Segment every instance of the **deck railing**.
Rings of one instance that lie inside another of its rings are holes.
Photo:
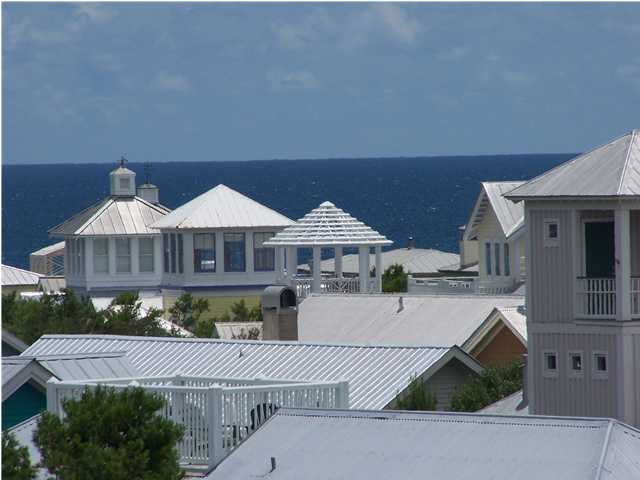
[[[616,314],[616,282],[615,278],[587,278],[581,277],[577,279],[576,290],[576,314],[581,317],[592,318],[613,318]]]
[[[324,293],[337,294],[342,293],[346,294],[355,293],[360,293],[359,277],[346,277],[342,278],[332,277],[321,277],[320,293]],[[310,295],[312,291],[313,278],[308,276],[296,276],[293,281],[297,296],[300,300]],[[370,292],[375,284],[375,279],[371,277],[370,282],[371,287]]]
[[[632,318],[640,319],[640,277],[631,277],[631,312]]]
[[[177,447],[181,463],[184,467],[199,470],[210,470],[216,465],[281,407],[304,408],[348,408],[348,382],[305,382],[290,380],[234,378],[219,378],[175,376],[171,377],[152,377],[59,382],[52,378],[47,385],[47,410],[64,418],[63,402],[67,399],[79,399],[86,388],[94,388],[101,385],[118,390],[138,386],[163,398],[165,402],[160,415],[184,426],[185,432]]]

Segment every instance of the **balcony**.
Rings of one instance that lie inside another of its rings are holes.
[[[325,294],[348,294],[361,293],[359,277],[326,277],[322,276],[320,280],[320,289],[318,293]],[[313,276],[296,275],[293,279],[293,283],[292,287],[296,291],[297,299],[303,299],[310,295],[313,291]],[[380,291],[377,287],[378,278],[369,278],[367,294]]]
[[[576,281],[576,301],[575,306],[577,318],[600,319],[611,319],[616,318],[617,312],[617,298],[616,279],[612,277],[600,278],[595,278],[579,277]],[[630,293],[631,315],[631,319],[640,319],[640,277],[631,277]]]
[[[160,414],[185,427],[185,433],[177,447],[181,463],[185,469],[195,471],[208,471],[212,469],[281,407],[330,409],[335,408],[348,408],[348,382],[307,382],[283,380],[173,376],[77,381],[62,381],[50,380],[47,386],[47,410],[60,416],[64,416],[63,401],[70,398],[79,398],[86,388],[94,388],[99,385],[120,389],[139,386],[164,398],[165,404]]]

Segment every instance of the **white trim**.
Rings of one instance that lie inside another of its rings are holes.
[[[584,354],[582,350],[570,350],[567,354],[567,376],[571,378],[584,378],[585,364]],[[580,356],[581,369],[577,370],[573,368],[573,359],[572,357],[577,355]]]
[[[609,380],[610,360],[608,351],[594,350],[591,354],[592,379],[597,380]],[[606,371],[601,371],[597,370],[596,356],[605,356]]]
[[[543,218],[543,233],[544,247],[558,247],[561,233],[560,222],[558,218]],[[554,224],[556,225],[556,238],[549,237],[549,226]]]
[[[558,352],[555,350],[542,350],[542,370],[544,378],[558,378],[560,369]],[[551,355],[555,356],[556,365],[556,369],[552,370],[548,368],[547,359]]]

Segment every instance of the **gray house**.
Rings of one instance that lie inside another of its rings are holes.
[[[528,383],[531,414],[602,416],[613,417],[635,426],[640,425],[640,131],[636,130],[588,153],[583,154],[505,194],[512,201],[525,201],[528,342],[529,356]]]

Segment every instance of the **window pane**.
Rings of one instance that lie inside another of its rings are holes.
[[[582,357],[579,355],[572,355],[571,357],[572,369],[577,371],[581,371],[582,369]]]
[[[491,253],[491,244],[486,242],[485,247],[485,258],[486,272],[489,276],[490,275],[492,274]]]
[[[505,243],[503,246],[504,250],[504,272],[505,276],[510,276],[510,255],[509,244]]]
[[[94,273],[108,273],[108,256],[97,256],[95,257],[94,258]]]
[[[194,234],[194,271],[199,273],[204,272],[215,272],[215,234]]]
[[[596,355],[596,367],[597,371],[602,372],[606,372],[607,370],[607,357],[604,355]]]
[[[163,255],[164,271],[165,273],[169,273],[169,257],[170,253],[169,246],[168,234],[164,233],[166,234],[163,234]]]
[[[154,271],[154,243],[153,238],[145,238],[139,238],[139,271],[142,273],[148,273]]]
[[[274,232],[262,232],[258,233],[254,233],[254,271],[275,271],[275,249],[271,247],[263,247],[262,243],[268,240],[274,236]]]
[[[558,237],[558,225],[555,223],[552,223],[548,224],[548,238],[553,239],[559,238]]]
[[[154,251],[154,245],[153,238],[144,237],[139,239],[139,251],[141,255],[153,255]]]
[[[94,273],[108,273],[109,268],[108,245],[108,239],[93,239],[93,253]]]
[[[131,252],[130,239],[126,238],[126,239],[115,239],[116,253],[116,273],[131,273]]]
[[[556,356],[552,354],[547,354],[546,357],[546,365],[548,370],[555,370],[557,369]]]
[[[496,243],[494,246],[495,256],[494,254],[495,264],[495,274],[497,275],[501,275],[500,266],[500,244]]]
[[[224,233],[224,247],[225,271],[232,272],[244,272],[246,268],[245,265],[245,233]]]

